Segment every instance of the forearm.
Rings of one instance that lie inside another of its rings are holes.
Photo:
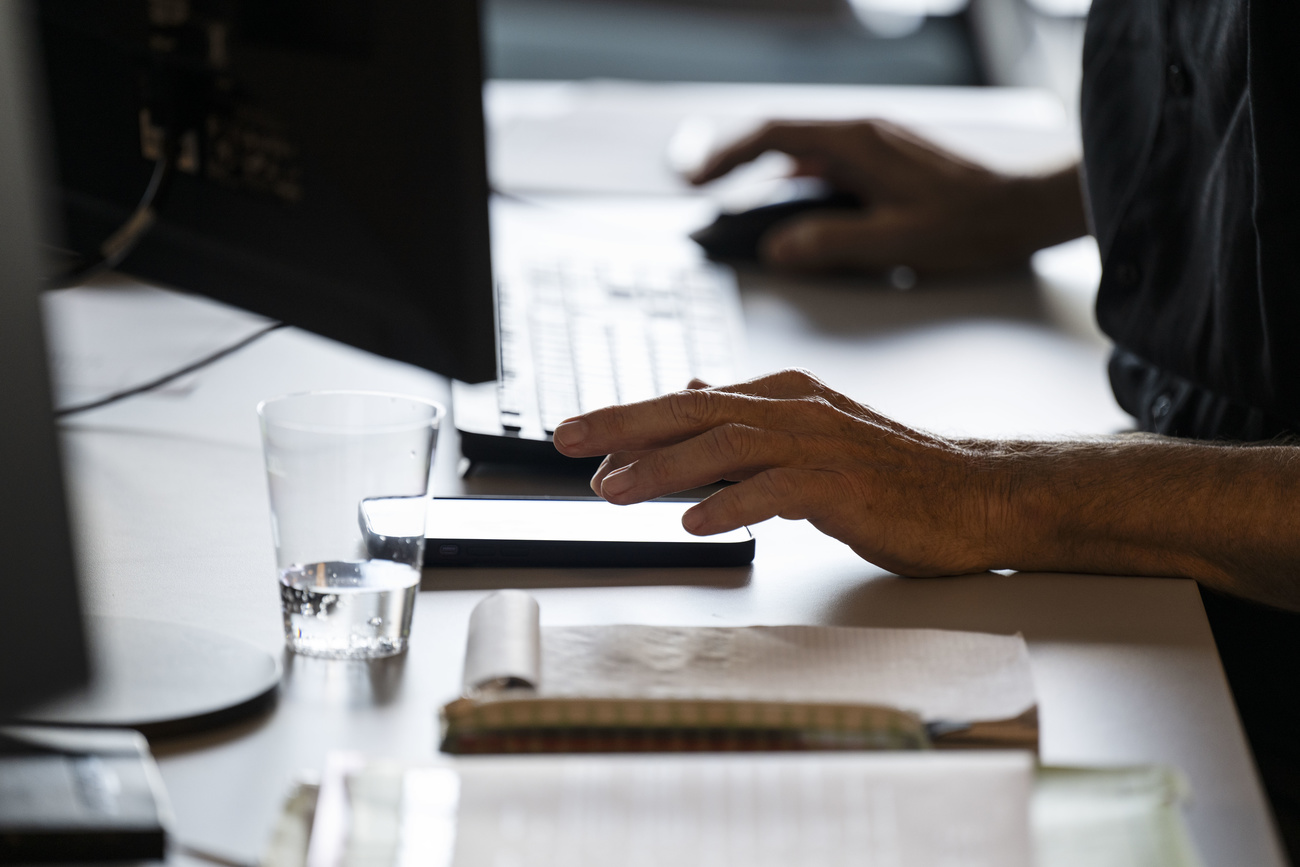
[[[1300,610],[1300,445],[1218,445],[1149,437],[1123,439],[1065,444],[1026,443],[989,446],[983,456],[994,504],[989,521],[987,554],[991,568],[1188,577],[1213,588],[1292,610]]]

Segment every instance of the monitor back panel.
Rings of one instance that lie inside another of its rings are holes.
[[[497,361],[490,262],[478,9],[475,0],[194,0],[184,4],[138,0],[41,0],[40,14],[66,234],[74,251],[90,255],[126,220],[146,189],[155,158],[166,148],[174,153],[176,172],[157,209],[158,220],[120,269],[155,282],[201,293],[374,352],[473,382],[495,378]]]

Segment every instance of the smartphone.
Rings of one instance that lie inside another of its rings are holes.
[[[428,513],[424,561],[426,566],[593,567],[735,566],[752,562],[756,543],[748,527],[701,538],[687,533],[681,525],[682,514],[695,502],[677,501],[654,501],[628,506],[615,506],[602,500],[550,498],[508,499],[502,498],[433,498]]]

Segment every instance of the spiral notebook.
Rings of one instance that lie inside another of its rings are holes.
[[[920,749],[930,747],[1038,748],[1037,709],[1026,646],[1022,637],[942,630],[812,626],[686,627],[619,625],[541,628],[538,603],[522,591],[502,591],[483,600],[471,614],[462,697],[442,708],[443,751],[455,753]]]

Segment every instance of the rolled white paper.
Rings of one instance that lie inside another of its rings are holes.
[[[540,615],[538,603],[527,593],[517,590],[503,590],[491,594],[475,606],[470,618],[462,688],[467,696],[484,690],[519,687],[539,688],[541,656],[540,645]]]

